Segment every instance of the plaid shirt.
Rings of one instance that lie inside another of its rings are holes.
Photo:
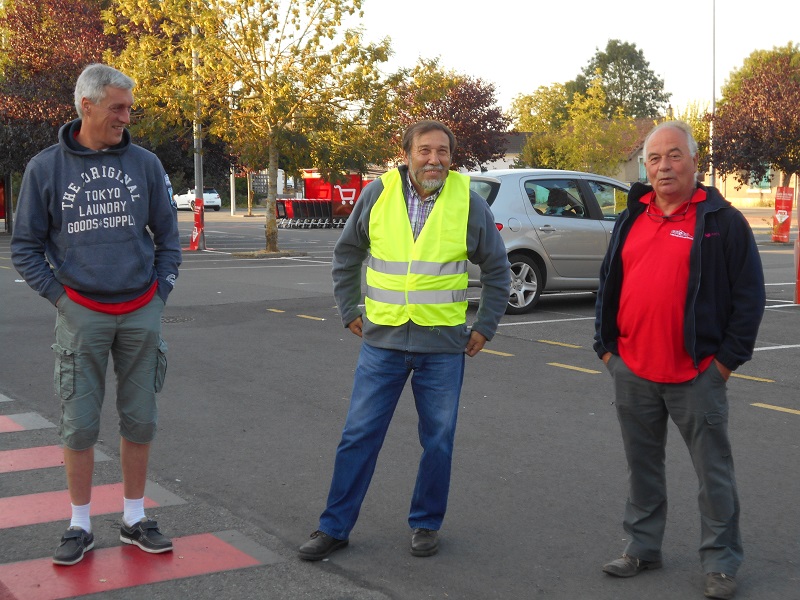
[[[407,184],[409,192],[408,203],[408,213],[412,229],[414,239],[416,240],[433,208],[435,201],[440,193],[442,188],[440,188],[425,199],[421,198],[413,185],[409,175],[407,172]]]

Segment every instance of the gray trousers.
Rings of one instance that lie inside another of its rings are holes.
[[[629,472],[629,493],[624,516],[624,528],[630,537],[625,553],[645,561],[661,560],[661,548],[666,521],[667,507],[665,456],[668,416],[673,420],[688,447],[699,485],[698,501],[701,518],[700,558],[705,573],[721,572],[734,577],[743,559],[743,553],[739,525],[739,505],[728,431],[728,405],[726,395],[726,382],[714,363],[694,380],[679,384],[663,384],[636,377],[619,357],[614,354],[607,365],[615,383],[616,405]]]

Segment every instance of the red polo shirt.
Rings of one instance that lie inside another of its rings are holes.
[[[696,223],[696,204],[706,199],[705,191],[697,189],[691,199],[684,220],[655,219],[643,213],[635,221],[622,249],[623,281],[617,321],[620,333],[618,343],[620,356],[633,373],[642,378],[661,383],[678,383],[691,380],[708,367],[714,357],[705,357],[697,370],[685,348],[683,330],[689,271],[689,260]],[[650,205],[648,209],[651,215],[663,215],[653,202],[655,191],[641,197],[640,202]],[[679,215],[685,211],[682,205],[672,214]]]

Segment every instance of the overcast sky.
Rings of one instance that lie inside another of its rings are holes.
[[[694,100],[711,105],[714,86],[718,92],[732,71],[739,68],[752,51],[786,45],[790,41],[800,44],[800,0],[674,0],[658,3],[622,0],[427,0],[363,0],[364,24],[368,41],[377,41],[389,35],[395,54],[386,70],[415,65],[419,58],[439,58],[442,66],[495,84],[498,103],[507,111],[514,96],[531,93],[540,86],[572,81],[599,49],[604,50],[610,38],[632,43],[642,51],[653,72],[665,82],[665,91],[672,93],[671,103],[677,112]]]

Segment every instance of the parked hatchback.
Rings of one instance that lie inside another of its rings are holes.
[[[204,208],[212,208],[216,211],[219,211],[221,207],[221,198],[216,189],[209,187],[203,187],[203,200]],[[176,194],[174,198],[178,209],[186,209],[193,210],[196,198],[194,189],[189,189],[185,194]]]
[[[580,172],[542,169],[508,169],[469,174],[471,178],[471,189],[484,198],[490,206],[507,251],[512,273],[512,281],[507,313],[520,314],[532,310],[543,292],[582,290],[596,291],[599,284],[599,272],[617,216],[626,206],[629,185],[604,176]],[[478,267],[469,262],[470,285],[480,285]]]

